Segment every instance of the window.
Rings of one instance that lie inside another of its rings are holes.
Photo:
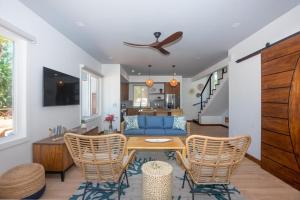
[[[13,123],[14,119],[13,114],[13,79],[14,57],[14,41],[0,34],[0,138],[8,136],[12,134],[14,128]]]
[[[27,41],[19,36],[1,27],[0,28],[0,97],[0,149],[8,147],[11,145],[15,145],[17,141],[20,142],[24,142],[27,137],[27,45]]]
[[[134,94],[133,105],[135,106],[144,107],[148,106],[148,87],[143,85],[134,85],[133,88]]]
[[[94,116],[98,116],[100,112],[100,90],[101,78],[98,76],[82,69],[81,74],[81,111],[82,119],[85,120],[90,118]]]

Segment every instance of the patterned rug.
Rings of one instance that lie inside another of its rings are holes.
[[[172,165],[173,169],[173,185],[172,190],[173,200],[187,200],[192,198],[188,184],[186,181],[184,189],[181,188],[184,172],[177,164],[175,156],[175,152],[171,151],[161,152],[152,152],[149,151],[145,152],[137,152],[135,161],[129,167],[128,171],[128,175],[130,187],[128,188],[126,187],[126,183],[125,179],[121,192],[122,190],[121,200],[142,200],[142,174],[141,168],[144,163],[155,160],[159,160],[167,162]],[[85,200],[112,200],[117,199],[117,192],[104,192],[100,189],[111,189],[116,187],[116,185],[112,183],[108,183],[99,185],[97,183],[93,183],[93,190],[86,193]],[[195,199],[208,200],[227,200],[228,198],[227,193],[220,193],[223,188],[219,186],[199,187],[198,186],[197,190],[203,193],[195,194]],[[82,200],[85,184],[83,181],[70,199],[71,200]],[[240,193],[234,186],[230,185],[229,190],[232,200],[241,200],[245,199],[240,195]]]

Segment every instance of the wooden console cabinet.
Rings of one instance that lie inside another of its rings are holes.
[[[60,173],[61,175],[61,180],[63,183],[64,179],[65,173],[73,164],[73,160],[69,153],[67,148],[64,142],[63,138],[59,140],[53,141],[53,137],[50,137],[43,139],[34,143],[33,144],[33,162],[42,164],[44,167],[46,172],[49,173]],[[89,130],[77,128],[77,129],[76,133],[89,135],[94,135],[98,133],[98,127]]]

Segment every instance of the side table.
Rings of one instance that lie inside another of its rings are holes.
[[[151,161],[146,163],[142,165],[143,189],[143,199],[146,200],[171,200],[172,198],[172,175],[173,167],[169,164],[165,162],[161,161]]]

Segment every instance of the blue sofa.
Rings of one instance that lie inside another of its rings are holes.
[[[190,128],[189,122],[187,122],[186,129],[187,130],[177,129],[173,129],[174,116],[149,116],[139,115],[138,118],[138,122],[139,128],[137,129],[130,129],[126,130],[126,126],[125,122],[122,122],[121,127],[121,133],[122,133],[128,136],[144,135],[145,137],[146,135],[153,136],[185,136],[190,133],[189,126]]]

